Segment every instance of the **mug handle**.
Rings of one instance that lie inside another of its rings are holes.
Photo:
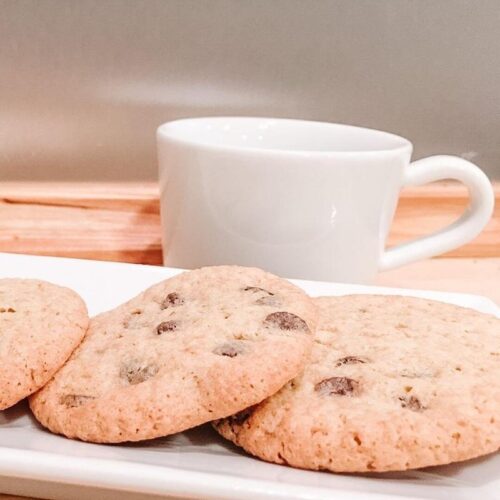
[[[416,186],[440,180],[453,179],[462,182],[468,189],[470,201],[469,205],[461,217],[441,230],[427,236],[389,248],[382,253],[379,263],[379,269],[383,271],[398,267],[418,260],[431,257],[454,249],[470,241],[481,232],[488,222],[492,214],[494,206],[494,194],[492,186],[488,178],[480,168],[470,162],[455,156],[438,155],[416,161],[405,167],[403,178],[403,186]]]

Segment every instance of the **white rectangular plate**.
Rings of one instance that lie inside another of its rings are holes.
[[[120,498],[128,497],[127,493],[180,496],[189,498],[292,499],[363,499],[372,500],[409,498],[453,500],[475,498],[483,500],[500,498],[500,454],[460,464],[409,472],[378,475],[346,475],[305,471],[266,463],[247,456],[221,438],[207,425],[181,434],[147,442],[127,445],[96,445],[69,440],[49,433],[41,428],[30,415],[24,402],[0,414],[0,474],[10,493],[27,493],[26,485],[36,484],[40,495],[62,497],[55,487],[48,494],[42,485],[58,483],[61,488],[73,488],[71,496],[89,497],[89,487],[100,488],[106,498],[112,498],[110,490],[121,490]],[[86,300],[91,315],[112,308],[135,295],[153,283],[176,274],[179,270],[159,267],[22,255],[0,254],[0,277],[22,277],[43,279],[75,289]],[[311,295],[340,295],[356,293],[396,294],[426,297],[500,315],[500,309],[487,298],[469,295],[301,281],[295,281]]]

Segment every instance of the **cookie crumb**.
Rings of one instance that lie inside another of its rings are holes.
[[[59,403],[69,408],[75,408],[81,406],[92,400],[96,398],[93,396],[73,394],[67,394],[59,397]]]
[[[215,354],[228,357],[233,358],[244,352],[243,346],[235,342],[230,343],[225,343],[218,346],[212,351]]]
[[[275,307],[279,307],[282,303],[280,299],[275,295],[270,296],[261,297],[255,301],[255,304],[260,305]]]
[[[157,374],[160,368],[157,365],[153,364],[144,363],[138,360],[132,360],[123,364],[120,369],[120,377],[127,380],[129,384],[136,385],[145,381],[151,378]]]
[[[368,362],[369,361],[365,358],[356,356],[344,356],[346,357],[339,358],[334,366],[338,367],[344,365],[363,364]]]
[[[418,398],[412,395],[413,396],[402,396],[398,398],[401,403],[401,407],[417,412],[421,412],[427,408],[422,404]]]

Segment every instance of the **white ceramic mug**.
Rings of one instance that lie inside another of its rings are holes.
[[[408,140],[385,132],[338,124],[271,118],[213,117],[178,120],[161,125],[157,133],[159,157],[164,264],[172,267],[192,268],[205,265],[234,264],[260,267],[285,277],[346,282],[370,282],[378,272],[448,251],[473,239],[485,226],[492,214],[494,200],[492,187],[487,177],[478,167],[463,159],[451,156],[435,156],[409,163],[413,146]],[[470,205],[461,218],[439,232],[386,250],[385,243],[402,187],[420,185],[442,179],[457,179],[469,189]]]

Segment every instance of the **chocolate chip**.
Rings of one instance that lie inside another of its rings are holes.
[[[288,312],[281,311],[279,312],[275,312],[270,314],[265,318],[264,323],[268,325],[277,327],[282,330],[299,330],[307,332],[310,331],[306,323],[303,319],[296,315]]]
[[[92,400],[96,398],[92,396],[73,394],[67,394],[60,397],[59,403],[69,408],[73,408],[81,406]]]
[[[345,377],[330,377],[332,378],[325,379],[315,384],[314,389],[321,395],[331,395],[352,396],[359,392],[359,382],[353,379]]]
[[[244,349],[241,343],[232,342],[230,343],[225,343],[218,346],[212,351],[215,354],[228,357],[233,358],[244,352]]]
[[[335,365],[337,367],[344,365],[363,364],[368,362],[369,361],[365,358],[354,356],[346,356],[338,359]]]
[[[248,286],[242,289],[246,292],[257,293],[261,292],[271,296],[272,296],[275,294],[265,289],[258,287],[250,286]]]
[[[169,307],[173,307],[182,305],[184,303],[184,299],[176,292],[170,292],[166,297],[161,304],[161,309],[165,309]]]
[[[165,321],[160,323],[156,328],[156,332],[158,335],[162,335],[163,333],[175,331],[177,327],[177,322],[173,320],[168,320],[170,321]]]
[[[149,379],[157,374],[159,370],[158,366],[154,364],[142,362],[138,360],[132,360],[123,364],[120,369],[120,377],[127,380],[131,385],[135,385],[143,382]]]
[[[254,405],[243,410],[229,417],[213,421],[213,424],[217,429],[226,424],[229,426],[233,434],[237,436],[241,430],[241,426],[248,420],[255,410],[257,405]]]
[[[408,408],[408,409],[416,412],[420,412],[426,409],[426,407],[422,404],[418,398],[412,395],[413,396],[406,396],[406,395],[398,398],[401,403],[402,408]]]
[[[12,307],[4,308],[5,307],[0,307],[0,313],[12,313],[17,312]]]
[[[253,413],[256,407],[257,406],[251,406],[231,416],[226,419],[231,425],[242,425]]]

